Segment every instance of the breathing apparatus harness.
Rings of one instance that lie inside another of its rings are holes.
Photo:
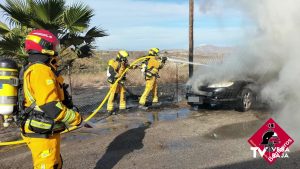
[[[148,63],[150,59],[149,58],[144,61],[143,63],[142,61],[142,72],[144,72],[145,80],[148,80],[152,78],[153,76],[157,78],[161,78],[160,77],[158,73],[159,69],[161,69],[165,63],[165,61],[168,59],[165,57],[161,57],[161,61],[162,63],[158,68],[154,68],[152,65],[149,69],[148,67]],[[152,56],[158,56],[156,55],[149,55]]]
[[[60,122],[54,122],[54,119],[50,117],[37,106],[35,100],[30,93],[27,87],[26,81],[25,83],[24,80],[24,73],[28,70],[30,66],[37,64],[44,64],[45,66],[45,63],[37,61],[36,62],[28,64],[28,65],[22,67],[22,68],[19,75],[19,82],[20,80],[18,91],[18,107],[17,120],[17,124],[21,129],[24,136],[32,137],[47,138],[53,134],[54,133],[58,133],[66,129],[66,125],[64,123]],[[25,92],[31,103],[30,107],[25,107],[24,103],[25,99]],[[25,125],[28,125],[29,130],[33,131],[35,133],[26,133],[25,130]],[[25,76],[27,76],[28,72]]]
[[[127,67],[129,67],[127,58],[125,57],[117,57],[116,60],[118,63],[117,67],[116,68],[115,70],[110,64],[108,70],[108,71],[110,75],[109,77],[108,75],[107,81],[111,84],[113,84],[116,80],[117,79],[119,78],[115,76],[118,74],[118,73],[123,63],[126,70]],[[126,73],[119,82],[120,84],[124,84],[126,80]]]

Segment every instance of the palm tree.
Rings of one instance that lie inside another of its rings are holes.
[[[107,36],[106,32],[98,27],[93,27],[89,29],[90,21],[94,14],[92,9],[82,3],[75,3],[67,6],[65,0],[6,0],[6,4],[0,4],[0,7],[3,11],[10,26],[8,26],[0,21],[0,51],[4,54],[10,56],[17,56],[21,57],[26,55],[23,49],[25,35],[33,29],[47,29],[56,35],[60,40],[61,48],[61,52],[70,48],[76,53],[78,57],[85,57],[90,56],[94,47],[92,42],[95,42],[95,38]]]

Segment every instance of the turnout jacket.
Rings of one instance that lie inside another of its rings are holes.
[[[62,102],[64,99],[63,83],[63,79],[61,76],[57,77],[54,73],[49,66],[40,63],[36,63],[30,66],[24,73],[24,82],[23,89],[25,98],[24,103],[25,107],[30,107],[34,101],[36,105],[34,109],[39,112],[42,112],[46,114],[57,122],[63,123],[67,125],[72,125],[72,126],[81,124],[82,119],[79,113],[67,108]],[[25,124],[25,131],[30,133],[31,132]]]
[[[147,61],[142,64],[142,71],[146,73],[145,74],[146,79],[148,79],[152,77],[152,76],[157,77],[158,77],[158,75],[159,69],[163,68],[164,64],[162,61],[156,59],[155,56],[150,56],[150,57]]]
[[[127,63],[123,63],[123,64],[120,62],[113,59],[111,59],[110,61],[109,59],[107,71],[108,82],[110,83],[114,83],[114,82],[125,70],[129,65]],[[125,80],[125,74],[124,77],[122,80]]]

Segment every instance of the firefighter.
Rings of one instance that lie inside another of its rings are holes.
[[[153,96],[152,100],[152,104],[158,104],[158,95],[157,78],[159,78],[158,71],[159,73],[159,69],[163,68],[164,65],[167,58],[165,57],[160,58],[158,54],[159,54],[159,49],[157,48],[151,48],[148,53],[148,57],[149,56],[151,57],[145,61],[142,65],[142,72],[144,72],[146,83],[145,89],[141,97],[140,96],[139,104],[140,104],[139,108],[146,109],[145,104],[150,91],[152,91]]]
[[[114,107],[114,102],[115,94],[118,93],[119,93],[120,100],[119,105],[119,110],[125,110],[126,108],[125,91],[126,91],[124,86],[125,84],[126,76],[124,75],[122,79],[119,81],[117,85],[113,85],[115,82],[121,75],[125,70],[129,66],[127,57],[129,56],[128,52],[125,50],[120,50],[117,55],[116,59],[115,60],[113,59],[109,60],[108,64],[107,73],[107,81],[110,83],[111,93],[108,99],[107,106],[107,111],[111,114],[115,114]]]
[[[32,153],[33,163],[35,169],[40,168],[46,169],[51,168],[62,168],[62,159],[60,153],[60,132],[64,130],[69,126],[79,126],[82,122],[82,118],[80,114],[67,107],[63,104],[64,99],[63,82],[62,77],[56,74],[58,58],[58,54],[57,51],[59,44],[57,37],[47,30],[34,30],[26,36],[25,45],[25,49],[29,56],[28,57],[29,64],[25,68],[23,76],[24,109],[21,124],[22,136]]]

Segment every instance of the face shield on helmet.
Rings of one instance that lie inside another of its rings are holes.
[[[151,48],[148,53],[149,53],[149,56],[158,56],[159,52],[159,49],[157,48]]]
[[[128,59],[126,58],[129,56],[128,52],[124,50],[120,50],[117,55],[117,59],[121,62],[127,63]]]

